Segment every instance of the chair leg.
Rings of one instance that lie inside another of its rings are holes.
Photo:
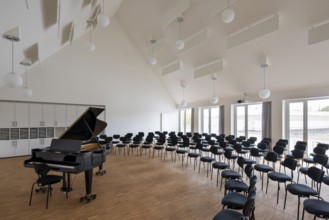
[[[303,208],[302,216],[302,220],[304,220],[304,215],[305,209]]]
[[[299,215],[300,205],[300,196],[298,196],[298,203],[297,216],[297,220],[299,219]]]
[[[219,168],[217,171],[217,182],[216,186],[218,187],[218,182],[219,172]]]
[[[284,210],[286,206],[287,192],[287,188],[286,187],[285,194],[284,206]]]
[[[34,187],[35,183],[36,184],[35,182],[32,186],[31,193],[30,192],[30,196],[29,207],[31,204],[32,198]]]
[[[46,208],[47,210],[48,208],[48,203],[50,191],[51,185],[48,185],[47,194]]]
[[[266,191],[266,195],[268,190],[269,179],[267,175],[267,180]]]

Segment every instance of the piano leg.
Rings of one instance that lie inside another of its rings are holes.
[[[103,169],[103,162],[100,166],[99,164],[99,169],[96,173],[97,176],[101,175],[101,176],[105,174],[106,172],[107,171]]]
[[[92,186],[93,169],[90,169],[85,171],[85,182],[86,194],[85,196],[80,198],[80,202],[83,203],[87,203],[95,199],[96,199],[96,194],[91,194]]]
[[[61,191],[66,192],[71,192],[73,190],[71,186],[70,175],[70,173],[63,173],[63,185],[61,189]]]

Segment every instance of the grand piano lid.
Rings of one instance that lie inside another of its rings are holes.
[[[70,139],[87,141],[95,137],[105,129],[107,125],[107,123],[98,119],[97,120],[97,116],[101,114],[104,110],[104,108],[100,108],[90,107],[63,133],[59,138],[60,139]]]

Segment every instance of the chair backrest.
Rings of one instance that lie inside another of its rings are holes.
[[[239,151],[240,153],[242,149],[242,145],[237,143],[234,145],[233,144],[233,149],[234,147],[235,151],[239,153]]]
[[[276,155],[282,155],[284,151],[284,147],[280,146],[281,145],[277,145],[273,147],[273,151],[276,153],[278,154]]]
[[[243,168],[245,162],[245,158],[243,157],[238,157],[237,159],[237,163],[239,167]]]
[[[292,154],[294,158],[298,159],[302,159],[304,156],[304,151],[303,150],[295,149],[291,151]]]
[[[261,151],[257,148],[251,148],[250,151],[250,156],[257,157],[259,156],[259,151]]]
[[[231,159],[232,153],[232,151],[230,150],[225,150],[224,155],[225,158],[227,159]]]
[[[306,149],[306,145],[302,144],[296,144],[294,147],[294,149],[305,151]]]
[[[45,176],[47,176],[47,175],[50,170],[50,168],[45,164],[34,164],[34,168],[36,173],[37,173],[38,177],[41,178]]]
[[[210,148],[210,152],[215,155],[216,155],[220,154],[218,152],[218,147],[214,146],[211,146]]]
[[[314,181],[318,183],[321,183],[324,175],[324,171],[321,169],[314,166],[308,168],[307,175]]]
[[[329,149],[329,144],[318,143],[317,146],[317,147],[321,147],[327,150]]]
[[[258,148],[262,150],[266,150],[267,148],[267,144],[262,142],[257,144],[257,148]]]
[[[255,187],[257,182],[257,177],[258,176],[254,175],[250,177],[249,182],[249,188],[253,186]]]
[[[253,213],[253,212],[255,208],[255,200],[256,194],[255,196],[248,198],[248,199],[244,206],[243,211],[243,215],[248,217],[250,218]]]
[[[269,152],[268,152],[264,158],[266,160],[272,162],[276,162],[278,157],[277,153],[272,151],[271,151]]]
[[[314,154],[313,160],[314,162],[323,166],[326,166],[328,163],[328,157],[327,155],[317,154],[315,156]]]
[[[250,147],[250,142],[246,141],[242,141],[242,146],[246,147]]]
[[[251,176],[253,173],[253,169],[254,169],[252,165],[251,164],[247,164],[244,170],[245,174],[249,177],[247,178],[251,178]]]
[[[297,160],[293,159],[295,158],[286,157],[284,161],[282,163],[283,166],[289,168],[291,171],[291,176],[293,179],[293,171],[296,169],[297,165]]]
[[[314,153],[316,154],[320,154],[325,155],[326,151],[326,149],[322,147],[316,146],[313,150]]]

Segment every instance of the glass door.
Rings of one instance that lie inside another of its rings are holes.
[[[249,136],[246,133],[246,106],[236,106],[236,127],[236,133],[235,131],[236,137],[243,136]]]

